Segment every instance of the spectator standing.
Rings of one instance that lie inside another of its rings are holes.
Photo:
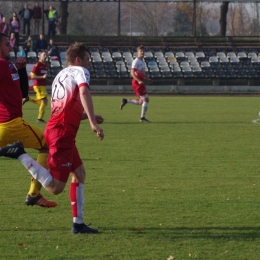
[[[7,17],[3,16],[1,21],[0,24],[0,32],[5,33],[7,36],[9,33],[9,28],[10,30],[9,26],[8,21],[7,23],[6,18]]]
[[[10,27],[11,25],[12,20],[13,22],[13,18],[14,16],[19,23],[20,23],[20,21],[16,12],[14,12],[13,11],[12,16],[10,19]]]
[[[15,37],[15,33],[12,32],[10,36],[9,42],[10,40],[10,45],[11,45],[15,54],[15,56],[18,50],[18,48]]]
[[[15,16],[13,16],[12,19],[13,19],[10,25],[11,29],[11,33],[14,33],[15,35],[15,43],[17,47],[17,51],[18,50],[19,44],[19,38],[20,22],[16,19],[19,19]]]
[[[19,14],[23,22],[23,36],[29,36],[30,34],[30,22],[32,18],[33,13],[31,9],[30,10],[28,4],[25,4],[23,9],[19,11]],[[26,26],[27,28],[27,35],[26,32]]]
[[[33,26],[34,31],[34,35],[39,34],[40,30],[40,24],[42,17],[42,12],[41,8],[38,3],[36,3],[32,10],[33,12],[33,22],[34,28]]]
[[[56,25],[58,21],[58,14],[56,10],[56,9],[53,8],[53,6],[49,6],[48,17],[48,36],[55,36],[56,32]]]
[[[28,51],[29,52],[30,51],[35,51],[36,53],[36,43],[32,36],[28,36],[28,39],[24,42],[23,47],[24,50],[27,56]]]
[[[57,57],[58,60],[59,58],[59,50],[56,44],[55,44],[53,39],[50,39],[49,42],[48,49],[47,47],[48,56]]]
[[[48,46],[47,43],[46,39],[44,39],[44,35],[42,33],[41,35],[40,33],[39,38],[36,42],[36,49],[37,53],[39,52],[46,51]]]

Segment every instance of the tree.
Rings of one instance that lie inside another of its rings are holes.
[[[226,36],[227,24],[227,16],[229,4],[229,2],[222,2],[220,9],[220,21],[219,19],[220,27],[220,36]]]

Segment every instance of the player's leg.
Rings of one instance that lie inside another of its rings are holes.
[[[40,100],[40,104],[38,114],[38,118],[37,122],[39,123],[46,122],[43,119],[43,117],[45,113],[45,109],[47,105],[47,94],[46,87],[44,86],[38,86],[37,96],[37,100]]]
[[[39,151],[38,157],[37,158],[37,162],[41,165],[47,169],[47,165],[46,164],[48,156],[48,150],[45,143],[43,136],[43,131],[40,129],[27,123],[21,118],[17,118],[11,121],[0,125],[0,140],[6,140],[4,141],[6,144],[10,144],[19,140],[24,143],[25,148],[33,148]],[[42,185],[34,177],[31,181],[29,191],[27,195],[25,203],[28,205],[37,205],[45,207],[54,207],[58,205],[54,202],[48,201],[40,194],[40,192]]]
[[[145,95],[140,96],[141,101],[142,99],[142,104],[141,115],[140,122],[151,122],[147,119],[146,118],[146,113],[148,109],[149,100],[148,95],[149,94],[145,94]]]
[[[71,184],[70,185],[70,196],[72,211],[73,221],[73,225],[71,231],[72,234],[83,233],[98,233],[98,229],[93,229],[84,224],[83,218],[84,204],[84,189],[85,177],[86,175],[84,165],[83,165],[77,150],[75,146],[73,155],[72,180]]]
[[[55,171],[51,173],[50,172],[51,170],[49,171],[43,167],[33,159],[25,152],[23,144],[19,141],[12,144],[13,145],[6,146],[0,149],[0,157],[4,156],[5,157],[13,158],[14,159],[18,159],[30,173],[34,179],[38,180],[45,189],[47,190],[51,193],[56,195],[62,192],[66,186],[66,182],[60,181],[59,179],[55,179]],[[58,172],[58,175],[66,176],[62,178],[64,179],[68,179],[70,171],[70,167],[69,167],[65,170],[69,171],[64,173]],[[66,163],[66,165],[62,165],[66,168],[68,164]]]
[[[124,98],[121,100],[120,109],[122,110],[123,108],[127,103],[136,105],[140,105],[142,104],[142,100],[140,100],[139,96],[140,96],[138,92],[139,85],[134,81],[132,81],[132,88],[135,92],[135,93],[138,98],[136,99],[128,99]]]

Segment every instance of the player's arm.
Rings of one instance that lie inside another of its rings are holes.
[[[94,109],[92,99],[88,86],[84,85],[79,87],[79,92],[82,105],[86,113],[91,127],[94,132],[96,132],[98,137],[102,140],[104,137],[103,129],[98,126],[95,119]]]
[[[28,77],[26,69],[26,60],[24,58],[20,57],[15,61],[15,65],[18,70],[18,72],[20,79],[20,86],[22,94],[23,99],[24,98],[28,97],[29,86],[28,81]]]
[[[131,71],[131,76],[140,84],[144,83],[143,82],[143,81],[140,80],[135,74],[136,69],[132,68]]]
[[[32,72],[29,74],[31,75],[31,79],[45,79],[47,76],[47,74],[41,75],[43,76],[38,76]]]
[[[149,81],[150,83],[154,81],[151,79],[145,74],[145,79]]]

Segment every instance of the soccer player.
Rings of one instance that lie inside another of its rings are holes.
[[[103,131],[97,124],[103,122],[102,116],[94,114],[94,109],[89,88],[90,75],[87,69],[90,63],[88,50],[83,43],[74,43],[68,50],[66,56],[68,67],[62,70],[55,78],[52,86],[51,109],[51,116],[46,125],[44,136],[49,148],[49,154],[48,163],[49,171],[40,165],[29,156],[25,151],[21,142],[17,142],[12,145],[0,149],[0,156],[4,156],[12,158],[17,158],[26,168],[31,174],[35,178],[50,192],[56,195],[63,191],[70,174],[72,175],[72,181],[70,185],[70,196],[73,219],[73,225],[71,231],[72,234],[83,233],[97,233],[98,229],[93,229],[84,224],[83,219],[84,196],[85,169],[76,146],[76,136],[81,120],[88,118],[91,128],[101,140],[105,137]]]
[[[40,123],[45,123],[44,119],[43,118],[47,104],[47,97],[46,84],[47,70],[47,66],[46,62],[47,54],[46,52],[41,52],[39,58],[39,62],[36,63],[33,68],[31,73],[31,79],[34,79],[33,88],[36,93],[36,99],[31,98],[28,96],[25,100],[24,98],[23,104],[24,104],[28,101],[32,102],[35,104],[39,105],[38,117],[37,122]]]
[[[43,137],[43,131],[40,129],[24,121],[22,117],[22,97],[24,98],[28,96],[28,79],[26,69],[26,60],[20,57],[16,59],[15,64],[9,62],[10,57],[9,53],[12,49],[8,36],[3,33],[0,33],[0,107],[0,147],[3,147],[18,140],[22,141],[25,148],[33,148],[39,151],[37,162],[44,167],[47,167],[48,150]],[[26,205],[36,205],[46,207],[54,207],[58,205],[54,202],[51,202],[45,199],[40,193],[42,185],[38,181],[33,178],[31,181],[31,186],[25,201]]]
[[[120,109],[122,110],[124,106],[128,103],[129,103],[142,106],[140,122],[151,122],[145,117],[148,107],[149,100],[146,87],[144,84],[144,80],[148,80],[149,82],[153,82],[150,78],[146,76],[145,71],[146,65],[145,67],[144,56],[144,48],[142,45],[137,47],[137,56],[134,61],[133,61],[131,70],[132,82],[132,88],[135,92],[135,93],[138,98],[136,99],[127,99],[123,98],[121,102]]]

